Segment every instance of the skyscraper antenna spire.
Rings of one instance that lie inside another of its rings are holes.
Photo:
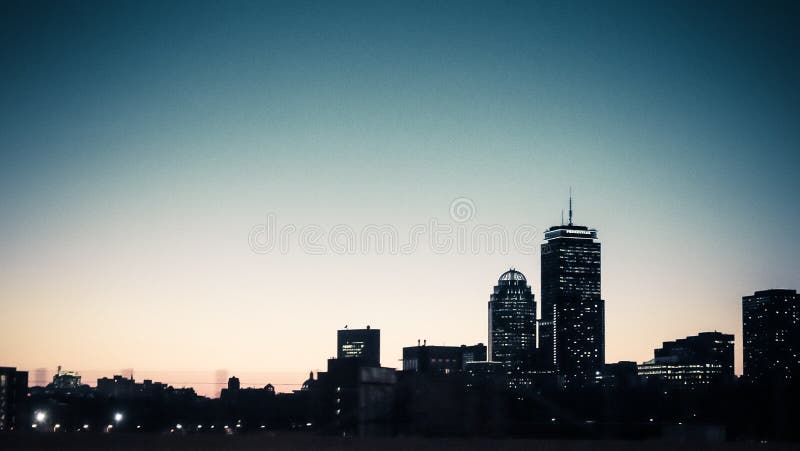
[[[573,225],[573,218],[572,199],[572,187],[570,187],[569,202],[569,216],[568,214],[569,221],[568,225],[571,226]]]

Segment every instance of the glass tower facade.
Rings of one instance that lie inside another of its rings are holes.
[[[555,371],[562,386],[566,388],[577,388],[594,381],[597,374],[602,371],[605,360],[604,302],[601,298],[601,245],[596,230],[572,224],[570,208],[570,224],[552,227],[545,232],[545,240],[541,247],[541,319],[539,325],[539,352],[543,353],[547,362]]]
[[[773,290],[757,291],[751,296],[745,296],[742,300],[743,326],[743,349],[744,353],[743,366],[745,380],[760,383],[782,380],[795,381],[800,377],[800,297],[795,290],[771,289]]]
[[[492,293],[488,304],[489,330],[489,340],[488,351],[491,361],[502,363],[506,367],[514,367],[517,362],[528,360],[535,350],[536,340],[536,305],[533,293],[524,275],[513,268],[501,275]]]

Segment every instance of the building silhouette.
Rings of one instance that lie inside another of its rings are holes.
[[[716,332],[702,332],[695,336],[691,336],[673,341],[664,342],[662,347],[654,350],[654,358],[638,366],[638,374],[644,378],[655,378],[674,386],[692,387],[730,382],[734,379],[734,335]]]
[[[109,397],[120,398],[131,398],[136,394],[137,390],[136,384],[133,378],[127,378],[121,375],[115,375],[111,378],[105,377],[97,379],[97,391]]]
[[[106,397],[118,399],[146,399],[163,397],[167,396],[195,398],[196,394],[193,388],[176,388],[164,383],[146,379],[139,383],[136,382],[133,377],[127,378],[121,375],[115,375],[111,378],[105,377],[97,379],[96,391]]]
[[[16,425],[23,422],[19,417],[21,408],[27,397],[28,385],[28,373],[25,371],[19,371],[13,367],[0,367],[0,431],[7,431],[15,429]]]
[[[499,362],[508,368],[516,367],[518,362],[530,360],[535,351],[536,341],[536,305],[534,295],[524,275],[512,268],[501,275],[488,303],[488,349],[489,359],[494,362]]]
[[[261,388],[242,388],[241,383],[239,378],[233,376],[228,379],[227,388],[223,388],[220,393],[220,399],[226,402],[249,404],[257,404],[267,398],[275,397],[275,390],[273,384],[268,384]]]
[[[317,380],[313,382],[311,390],[313,410],[313,422],[321,426],[325,431],[345,435],[385,435],[393,429],[393,414],[397,377],[395,368],[382,368],[379,363],[380,347],[380,331],[367,326],[367,329],[349,329],[339,330],[337,334],[338,358],[328,359],[327,371],[317,373]]]
[[[380,366],[380,330],[367,326],[366,329],[345,329],[337,331],[337,359],[356,358],[367,365],[376,366]]]
[[[787,382],[799,380],[800,376],[800,297],[795,290],[773,289],[756,292],[750,296],[742,297],[743,339],[744,357],[743,361],[744,379],[758,384],[783,380]]]
[[[570,196],[569,223],[565,225],[551,227],[545,233],[545,240],[541,247],[541,318],[539,324],[539,349],[547,363],[555,369],[560,385],[566,388],[578,388],[593,382],[598,371],[602,371],[605,360],[605,329],[604,302],[601,298],[601,246],[596,230],[583,226],[574,225],[572,219],[572,200]]]
[[[467,363],[477,361],[486,361],[487,355],[487,347],[480,343],[472,346],[429,346],[425,344],[403,348],[403,370],[424,373],[448,373],[463,370]]]
[[[57,373],[53,377],[52,386],[58,390],[67,390],[78,389],[81,385],[81,376],[77,372],[62,370],[61,366],[58,366]]]
[[[639,380],[638,373],[638,366],[636,362],[632,361],[621,361],[614,363],[607,363],[595,378],[598,385],[606,389],[626,389],[637,385]]]

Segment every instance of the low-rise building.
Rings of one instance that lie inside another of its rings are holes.
[[[654,350],[654,359],[640,364],[637,369],[640,377],[647,379],[659,379],[673,386],[692,387],[729,382],[734,379],[734,335],[726,334],[716,332],[702,332],[697,335],[673,341],[664,342],[662,347]]]
[[[463,370],[466,364],[475,361],[485,361],[487,356],[487,348],[483,343],[470,346],[465,345],[457,346],[430,346],[426,344],[403,348],[403,370],[425,373],[432,372],[450,373],[450,372]]]

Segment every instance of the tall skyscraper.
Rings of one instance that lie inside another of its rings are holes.
[[[512,367],[516,362],[529,360],[535,350],[536,342],[536,305],[533,293],[524,275],[518,271],[511,269],[501,275],[488,303],[488,316],[489,340],[488,351],[491,361],[503,363],[506,367]]]
[[[368,327],[365,329],[348,329],[338,330],[337,335],[337,359],[352,358],[358,359],[364,364],[370,366],[380,366],[380,330]]]
[[[605,360],[604,302],[601,298],[601,245],[595,229],[573,224],[572,199],[570,195],[569,224],[549,228],[545,234],[545,240],[541,247],[541,319],[539,325],[539,350],[546,355],[546,360],[555,370],[561,385],[567,388],[581,387],[594,380],[597,372],[602,370]]]
[[[779,380],[796,381],[800,376],[800,297],[795,290],[772,289],[756,292],[751,296],[743,296],[742,301],[743,329],[743,345],[744,357],[743,362],[744,378],[749,381],[759,383],[770,382]]]

